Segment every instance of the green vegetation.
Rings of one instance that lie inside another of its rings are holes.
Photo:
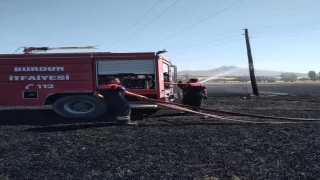
[[[269,76],[256,76],[256,81],[260,84],[266,83],[267,84],[271,84],[278,83],[276,84],[283,83],[293,83],[297,84],[314,83],[320,83],[320,72],[316,74],[316,71],[309,71],[308,74],[308,78],[304,77],[300,78],[294,73],[281,73],[279,77]],[[229,83],[227,84],[234,83],[246,83],[250,82],[250,77],[248,76],[225,76],[221,77],[218,77],[218,78],[207,81],[206,83]],[[186,82],[189,78],[199,78],[200,82],[203,79],[210,78],[208,77],[196,77],[190,76],[186,74],[187,75],[180,76],[178,77],[178,81]]]
[[[309,70],[308,75],[310,79],[311,80],[316,81],[317,79],[317,75],[315,71],[310,71]]]
[[[298,80],[296,79],[298,79],[296,74],[292,73],[281,73],[281,75],[280,76],[282,81],[287,82],[293,82]]]

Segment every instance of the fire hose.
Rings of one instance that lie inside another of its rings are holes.
[[[226,120],[238,122],[249,123],[271,123],[275,124],[288,123],[300,123],[297,121],[303,122],[307,122],[305,121],[312,122],[320,122],[320,119],[308,118],[298,118],[282,117],[272,116],[258,115],[254,114],[240,113],[215,109],[202,108],[185,105],[180,104],[176,103],[162,101],[148,98],[147,101],[150,101],[155,103],[159,105],[171,108],[189,112],[206,116],[222,120]],[[190,108],[204,111],[209,112],[225,114],[236,116],[240,116],[251,117],[267,119],[282,120],[288,120],[286,121],[280,121],[282,122],[276,121],[271,121],[273,122],[267,121],[260,121],[240,120],[234,119],[229,117],[221,116],[190,110]]]

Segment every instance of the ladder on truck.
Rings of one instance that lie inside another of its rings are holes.
[[[22,51],[26,54],[29,54],[33,52],[45,51],[43,52],[45,52],[49,50],[62,50],[79,49],[97,49],[98,44],[93,46],[80,46],[76,47],[78,46],[70,47],[28,47],[22,46],[21,48],[25,49]]]

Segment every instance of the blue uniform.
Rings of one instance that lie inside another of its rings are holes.
[[[117,121],[123,122],[127,122],[130,121],[131,109],[131,108],[127,101],[123,96],[123,94],[126,90],[123,86],[115,84],[105,84],[107,85],[102,85],[98,87],[97,91],[102,95],[104,96],[104,100],[110,112],[115,112]]]
[[[203,100],[204,96],[203,92],[206,88],[205,86],[199,83],[187,83],[183,86],[184,96],[184,104],[187,105],[197,107],[201,107]]]

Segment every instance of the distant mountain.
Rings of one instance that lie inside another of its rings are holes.
[[[234,66],[223,66],[218,68],[206,70],[190,70],[178,71],[178,75],[184,75],[186,74],[190,76],[200,76],[198,77],[205,76],[249,76],[249,69],[247,68],[242,68]],[[263,70],[255,69],[255,75],[258,76],[266,76],[279,77],[281,73],[285,72],[283,70],[283,72],[267,70]],[[301,73],[291,72],[297,75],[299,77],[308,77],[308,74],[306,73]]]

